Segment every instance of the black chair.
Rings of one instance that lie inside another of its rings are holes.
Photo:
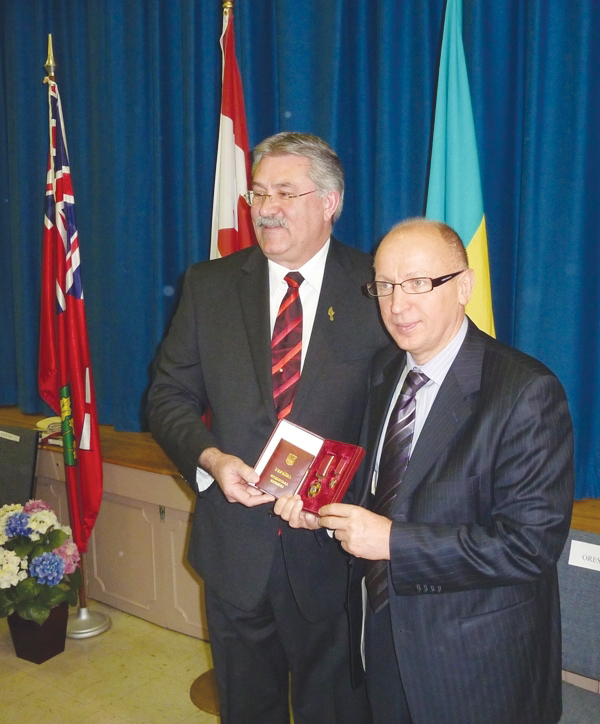
[[[565,670],[593,680],[600,680],[600,571],[568,564],[572,540],[593,544],[600,547],[600,534],[585,532],[572,529],[558,564],[558,569],[561,603],[562,635],[562,666]],[[563,715],[559,724],[600,724],[600,693],[586,689],[563,681]]]
[[[39,431],[25,428],[0,426],[0,505],[19,503],[24,504],[32,498],[33,494],[39,438]]]

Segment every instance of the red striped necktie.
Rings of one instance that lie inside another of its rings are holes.
[[[302,342],[302,307],[298,289],[304,280],[300,272],[291,272],[285,276],[288,288],[279,309],[272,337],[272,369],[274,401],[278,419],[286,418],[291,411],[298,382],[300,377]]]

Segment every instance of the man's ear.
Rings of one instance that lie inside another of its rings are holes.
[[[324,217],[325,221],[331,220],[337,209],[339,205],[340,201],[340,193],[335,190],[329,192],[323,197],[324,207]]]
[[[459,282],[459,300],[462,305],[466,306],[472,295],[475,283],[475,274],[473,269],[469,269],[461,275]]]

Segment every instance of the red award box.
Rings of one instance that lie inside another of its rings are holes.
[[[359,446],[323,438],[287,420],[280,420],[254,467],[261,477],[255,487],[277,497],[287,494],[299,493],[303,501],[303,509],[315,513],[324,505],[341,500],[349,485],[365,453]]]

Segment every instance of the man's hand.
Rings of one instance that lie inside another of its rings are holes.
[[[343,549],[358,557],[373,560],[390,560],[390,537],[392,521],[386,517],[378,515],[359,506],[340,503],[335,503],[322,507],[319,511],[319,526],[333,530],[335,536],[341,543]]]
[[[302,510],[302,501],[299,495],[284,495],[277,500],[274,507],[274,512],[289,523],[290,527],[295,528],[302,528],[310,530],[316,530],[320,528],[318,516],[312,513]]]
[[[207,448],[201,454],[199,460],[199,466],[212,475],[222,490],[227,500],[232,503],[237,502],[248,507],[252,507],[266,503],[272,502],[275,498],[271,495],[263,493],[248,484],[258,482],[259,476],[254,469],[235,456],[226,454],[215,448]]]

